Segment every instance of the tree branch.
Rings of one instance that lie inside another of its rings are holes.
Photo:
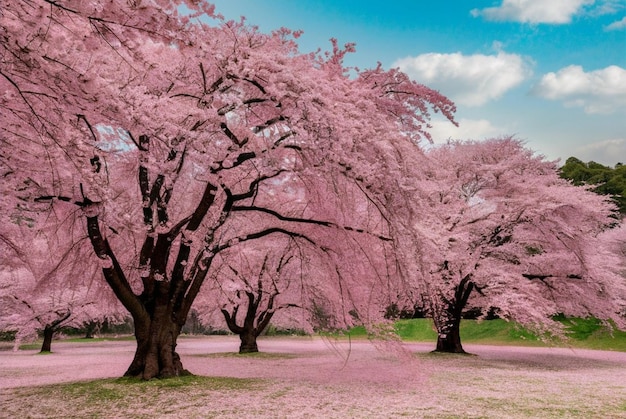
[[[236,321],[237,307],[237,305],[233,310],[233,314],[231,315],[227,310],[223,309],[220,310],[224,316],[227,325],[231,331],[232,332],[236,334],[240,334],[243,332],[243,328],[237,325]]]
[[[187,226],[187,230],[193,231],[197,230],[208,211],[214,202],[218,188],[210,183],[207,183],[203,195],[194,212],[191,217]]]
[[[254,211],[268,214],[279,220],[287,222],[292,222],[317,225],[325,227],[329,227],[371,235],[381,240],[388,241],[392,241],[392,239],[388,237],[369,232],[363,229],[349,226],[341,226],[333,222],[306,218],[284,216],[276,211],[266,208],[254,206],[245,206],[241,205],[239,206],[234,206],[230,209],[233,211]]]
[[[108,242],[101,234],[99,226],[99,221],[97,216],[87,217],[87,224],[88,234],[94,251],[99,259],[105,263],[102,269],[105,279],[119,300],[129,311],[134,316],[141,316],[145,315],[145,309],[139,299],[134,293]],[[110,259],[110,266],[106,266],[106,259]]]

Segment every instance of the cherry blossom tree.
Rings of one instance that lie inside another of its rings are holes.
[[[282,245],[255,243],[254,247],[245,245],[243,249],[234,247],[220,254],[220,260],[214,262],[214,268],[210,276],[211,281],[207,288],[214,288],[218,295],[217,299],[209,292],[205,293],[210,300],[201,306],[213,311],[219,311],[223,318],[221,323],[225,323],[229,330],[239,336],[241,341],[239,353],[258,352],[257,337],[267,328],[274,317],[279,311],[283,311],[283,320],[290,317],[284,315],[285,311],[299,308],[298,303],[302,296],[302,269],[295,270],[294,265],[304,265],[305,255],[298,253],[299,247],[297,243],[290,240],[285,243],[281,240]],[[215,322],[214,313],[210,311],[203,316],[209,321]],[[209,302],[216,299],[220,302],[218,306]],[[291,322],[292,327],[297,322]]]
[[[498,315],[544,332],[558,333],[557,325],[550,317],[558,313],[583,317],[592,315],[604,319],[613,319],[620,328],[626,324],[619,314],[625,300],[625,283],[613,268],[624,264],[607,252],[599,252],[601,233],[616,222],[611,216],[614,206],[603,198],[582,187],[576,187],[559,177],[555,164],[535,155],[514,138],[504,138],[479,142],[453,142],[428,152],[431,164],[415,182],[420,185],[413,203],[420,218],[406,228],[419,243],[415,251],[416,295],[425,296],[438,333],[437,351],[462,353],[459,327],[463,311],[470,308],[495,309]]]
[[[241,244],[223,252],[214,260],[205,289],[200,295],[197,307],[203,322],[213,327],[226,327],[241,338],[240,352],[258,352],[256,339],[270,323],[282,329],[298,329],[306,332],[346,330],[357,325],[371,326],[383,318],[385,308],[398,290],[398,277],[391,262],[395,260],[386,241],[360,233],[350,231],[325,235],[313,231],[305,238],[292,238],[281,240],[267,238],[250,243]]]
[[[454,105],[437,92],[413,82],[397,70],[356,70],[353,78],[341,62],[354,46],[339,47],[336,42],[328,53],[300,54],[294,42],[300,34],[283,28],[266,35],[242,22],[222,21],[210,4],[198,1],[83,1],[17,0],[2,4],[0,20],[1,56],[0,78],[2,113],[0,117],[1,167],[9,198],[7,205],[16,208],[18,195],[23,202],[49,204],[48,212],[63,211],[83,222],[107,284],[134,319],[137,352],[125,375],[149,378],[186,374],[176,350],[176,340],[216,256],[232,247],[268,236],[310,240],[317,230],[347,231],[388,241],[390,228],[382,197],[398,180],[403,168],[398,158],[400,147],[416,153],[418,142],[426,138],[431,109],[452,120]],[[306,191],[307,206],[285,194],[276,194],[277,190]],[[360,198],[347,205],[337,191],[347,188]],[[220,22],[215,27],[205,23],[209,17]]]
[[[102,287],[96,279],[99,266],[87,252],[89,248],[84,246],[87,242],[84,236],[83,246],[55,241],[56,235],[47,235],[44,230],[14,225],[13,229],[21,232],[21,243],[9,239],[5,236],[0,236],[0,249],[2,249],[0,277],[0,330],[16,330],[15,349],[23,342],[36,339],[41,332],[43,339],[41,352],[50,352],[53,336],[63,327],[81,327],[87,322],[98,320],[118,321],[122,318],[119,306],[111,303],[111,299],[104,298],[110,291]],[[86,263],[91,259],[91,264]]]
[[[101,316],[96,310],[90,310],[90,306],[96,304],[96,295],[89,296],[89,290],[86,286],[78,290],[58,290],[42,292],[36,287],[36,280],[26,269],[10,272],[2,272],[2,280],[4,284],[19,285],[14,287],[7,286],[3,288],[0,298],[2,305],[2,311],[0,319],[0,329],[16,331],[15,344],[16,350],[22,342],[36,339],[39,333],[43,334],[41,352],[50,352],[53,338],[60,328],[65,326],[80,327],[84,322]]]

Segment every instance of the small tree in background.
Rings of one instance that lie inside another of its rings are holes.
[[[230,331],[238,335],[241,341],[239,353],[258,352],[257,338],[269,325],[271,320],[278,311],[298,307],[296,303],[288,300],[293,294],[288,288],[297,286],[295,278],[289,276],[296,274],[289,264],[299,263],[288,246],[282,250],[274,248],[266,250],[262,248],[255,252],[244,249],[231,249],[238,252],[239,263],[234,266],[234,261],[228,261],[225,269],[221,269],[216,272],[220,279],[215,278],[226,301],[220,310]]]
[[[389,303],[389,296],[397,292],[400,285],[399,278],[393,271],[394,258],[386,241],[362,232],[346,231],[339,233],[330,229],[326,235],[314,230],[308,237],[280,240],[265,239],[241,244],[221,253],[214,263],[207,286],[200,295],[197,304],[203,323],[219,328],[225,325],[241,339],[240,352],[258,352],[257,337],[272,323],[277,329],[297,329],[305,332],[345,330],[356,325],[371,325],[383,319],[385,308]],[[334,248],[329,247],[332,241],[336,242]]]
[[[87,320],[92,318],[89,308],[95,302],[87,297],[85,292],[70,292],[40,295],[34,290],[34,282],[23,275],[23,272],[15,272],[9,275],[3,273],[3,281],[7,279],[21,283],[18,290],[3,290],[3,294],[0,298],[3,307],[0,319],[0,329],[17,331],[15,339],[15,350],[22,342],[35,340],[40,332],[43,337],[41,352],[51,352],[51,346],[53,338],[62,327],[67,326],[79,327]],[[23,286],[25,282],[29,284],[30,288]]]
[[[119,306],[112,304],[106,296],[110,291],[101,287],[99,281],[93,279],[99,275],[99,265],[92,260],[91,267],[87,264],[75,264],[76,260],[86,261],[91,258],[80,257],[86,248],[80,246],[80,242],[68,249],[64,244],[54,241],[55,235],[47,235],[41,230],[34,231],[30,228],[20,228],[14,225],[14,229],[22,232],[22,242],[21,246],[5,237],[0,237],[0,247],[2,251],[0,275],[0,330],[16,330],[15,349],[23,342],[33,340],[41,333],[43,337],[41,352],[50,352],[53,338],[62,327],[80,327],[89,321],[103,320],[116,321],[122,317]],[[82,242],[86,244],[86,237]]]

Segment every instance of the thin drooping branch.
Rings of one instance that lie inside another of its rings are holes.
[[[254,211],[268,214],[281,221],[316,225],[346,230],[370,235],[384,241],[392,241],[392,239],[388,237],[367,231],[365,229],[348,226],[342,226],[336,223],[329,221],[318,220],[309,218],[293,217],[285,216],[274,210],[262,207],[254,206],[247,206],[239,205],[231,207],[233,212],[239,211],[243,212],[248,211]]]
[[[71,310],[68,310],[64,312],[59,312],[57,311],[56,313],[59,317],[45,326],[48,328],[48,327],[54,331],[55,330],[64,322],[69,319],[72,314]]]
[[[286,170],[282,169],[276,171],[269,175],[261,175],[255,178],[250,184],[247,191],[237,194],[230,194],[233,202],[241,201],[246,199],[255,197],[258,193],[261,182],[275,178],[282,174],[286,172]]]

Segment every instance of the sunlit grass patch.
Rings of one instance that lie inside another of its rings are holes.
[[[265,352],[262,351],[258,352],[247,353],[231,352],[219,352],[202,354],[198,354],[188,355],[189,356],[197,357],[214,358],[222,358],[226,357],[230,358],[255,359],[290,359],[297,358],[296,354],[289,353],[285,353]]]
[[[554,319],[564,324],[567,339],[563,341],[551,339],[547,344],[531,331],[515,323],[499,319],[479,321],[475,320],[463,320],[460,327],[461,339],[463,343],[474,343],[496,345],[534,346],[571,346],[581,348],[604,350],[626,351],[626,331],[613,330],[596,318],[568,318],[560,316]],[[411,319],[397,321],[394,326],[396,331],[402,340],[418,342],[435,342],[437,338],[431,319]],[[334,337],[366,338],[370,337],[364,327],[359,326],[352,329],[348,332]]]
[[[42,343],[40,342],[38,343],[37,342],[33,343],[23,344],[19,345],[19,349],[22,350],[37,350],[41,349]]]
[[[94,338],[86,338],[82,337],[78,338],[69,338],[57,339],[53,340],[52,345],[53,352],[55,346],[59,344],[68,343],[83,343],[88,344],[97,342],[120,341],[132,341],[136,338],[131,335],[125,335],[123,336],[117,336]],[[42,344],[42,340],[40,339],[30,343],[21,344],[19,347],[20,350],[37,350],[41,349]]]
[[[63,384],[56,386],[50,386],[70,397],[87,397],[90,401],[107,400],[118,400],[128,397],[134,397],[141,395],[161,394],[162,392],[175,393],[179,391],[186,391],[196,389],[202,389],[203,391],[246,390],[254,389],[263,380],[225,377],[209,377],[189,375],[164,379],[143,380],[129,377]]]
[[[594,318],[566,318],[562,316],[555,318],[565,325],[569,339],[567,343],[577,347],[602,350],[613,350],[626,352],[626,331],[621,331],[613,328],[599,320]]]
[[[415,319],[411,320],[401,320],[395,323],[395,331],[400,335],[403,340],[412,341],[433,341],[437,339],[437,334],[433,327],[432,321],[429,319]]]
[[[107,379],[45,386],[18,388],[13,394],[19,401],[20,408],[27,405],[29,413],[32,417],[92,417],[96,418],[115,417],[154,417],[154,412],[167,413],[175,413],[177,409],[203,405],[205,400],[233,392],[244,392],[255,393],[263,389],[264,380],[223,377],[185,376],[165,379],[145,380],[130,378]]]

